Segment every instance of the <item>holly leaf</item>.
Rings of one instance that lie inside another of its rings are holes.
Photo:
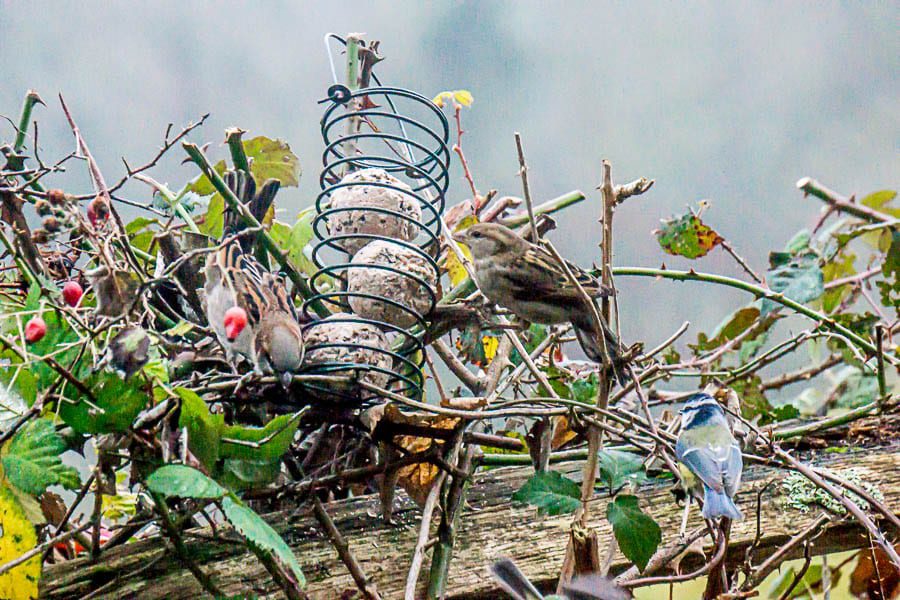
[[[52,422],[47,419],[40,418],[28,422],[5,444],[0,452],[4,472],[9,481],[19,489],[34,496],[42,495],[48,486],[57,484],[69,489],[77,489],[80,485],[79,473],[74,467],[63,464],[60,455],[67,449],[64,440],[58,435]]]
[[[818,256],[810,251],[796,256],[784,256],[785,253],[770,253],[770,261],[772,268],[766,277],[770,290],[781,293],[786,297],[800,303],[805,303],[820,297],[824,291],[824,275],[818,264]],[[772,300],[764,297],[761,308],[761,315],[765,316],[782,305]]]
[[[623,554],[637,566],[642,572],[661,542],[661,530],[657,523],[650,517],[642,512],[638,504],[638,497],[631,495],[619,495],[611,502],[607,504],[607,519],[612,526],[614,535]]]
[[[513,494],[512,499],[538,507],[540,514],[558,515],[574,512],[580,505],[580,488],[577,483],[567,478],[557,471],[536,472],[522,487]]]
[[[681,256],[691,259],[703,257],[711,250],[725,240],[711,228],[703,223],[700,218],[691,211],[680,217],[662,221],[662,227],[654,232],[658,242],[664,251],[671,255]]]

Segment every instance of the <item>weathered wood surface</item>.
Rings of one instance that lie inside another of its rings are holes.
[[[510,503],[509,496],[532,474],[528,468],[504,468],[480,473],[469,492],[469,507],[460,524],[458,544],[449,579],[448,598],[498,597],[486,567],[500,556],[512,557],[525,573],[541,586],[551,586],[562,562],[570,516],[540,517],[533,508]],[[110,550],[93,566],[87,558],[48,567],[42,581],[41,597],[50,599],[81,598],[105,585],[96,598],[184,599],[202,597],[202,590],[189,572],[179,564],[164,540],[150,539]],[[376,497],[366,497],[331,504],[327,507],[366,573],[373,578],[384,598],[401,598],[419,521],[419,509],[404,499],[394,512],[397,524],[389,527],[380,522]],[[783,489],[778,483],[785,471],[758,467],[748,469],[738,501],[748,518],[734,526],[728,560],[741,560],[755,535],[756,491],[769,481],[775,480],[762,497],[762,537],[757,557],[763,557],[816,518],[817,512],[803,513],[783,507]],[[308,510],[273,513],[266,518],[290,543],[306,573],[311,598],[338,598],[343,590],[355,589],[351,578]],[[197,530],[185,537],[191,554],[224,593],[242,596],[255,592],[260,598],[282,598],[262,566],[236,542],[209,541],[209,530]],[[843,454],[822,454],[815,462],[833,469],[860,468],[866,481],[879,485],[889,509],[900,515],[900,443],[884,439],[885,447]],[[642,506],[661,524],[664,545],[677,537],[681,513],[667,485],[649,484],[639,491]],[[831,526],[814,544],[815,553],[862,547],[868,542],[856,524],[848,521]],[[604,516],[607,499],[598,495],[593,501],[591,524],[597,528],[602,543],[611,533]],[[612,566],[615,573],[628,566],[620,555]],[[683,569],[695,568],[698,558],[684,560]],[[700,524],[695,509],[690,527]]]

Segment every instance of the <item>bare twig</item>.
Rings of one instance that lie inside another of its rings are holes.
[[[337,528],[333,521],[326,511],[320,499],[313,495],[313,507],[315,516],[325,531],[360,591],[368,600],[379,600],[380,596],[377,591],[376,587],[364,573],[361,566],[350,550],[349,544]]]

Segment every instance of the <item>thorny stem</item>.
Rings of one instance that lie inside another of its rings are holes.
[[[191,556],[178,530],[172,520],[165,499],[159,494],[151,492],[152,497],[160,514],[163,528],[172,543],[176,553],[179,559],[184,566],[188,568],[206,592],[215,597],[219,597],[223,594],[212,581],[208,575],[198,566]]]
[[[635,267],[617,267],[612,270],[614,275],[627,276],[653,277],[683,281],[698,281],[728,286],[746,291],[759,298],[769,299],[808,317],[826,328],[839,333],[861,348],[872,354],[878,353],[875,345],[828,316],[818,312],[777,292],[737,279],[720,275],[697,272],[692,270],[688,271]],[[892,364],[897,364],[897,359],[886,357]]]
[[[873,223],[897,223],[897,219],[863,205],[858,204],[830,189],[810,177],[804,177],[797,181],[796,187],[805,193],[816,197],[825,202],[834,209],[857,217]]]

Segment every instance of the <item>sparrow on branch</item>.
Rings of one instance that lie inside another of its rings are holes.
[[[626,380],[625,364],[619,339],[596,309],[596,299],[609,296],[611,291],[583,269],[566,262],[569,272],[577,280],[587,297],[576,286],[554,256],[539,245],[530,243],[505,226],[493,223],[479,223],[455,234],[453,239],[468,246],[472,254],[478,287],[489,301],[507,309],[526,321],[549,325],[570,322],[582,348],[590,360],[611,367],[620,385],[624,385]]]
[[[303,360],[304,352],[302,333],[297,314],[284,280],[264,267],[252,252],[252,237],[245,237],[227,244],[208,256],[206,265],[205,304],[208,321],[231,361],[237,353],[250,360],[256,372],[275,374],[284,387],[288,386]],[[263,220],[279,187],[278,180],[268,180],[257,195],[253,176],[243,171],[229,171],[223,176],[229,188],[259,221]],[[225,233],[232,236],[243,228],[240,216],[229,210],[225,216]]]

